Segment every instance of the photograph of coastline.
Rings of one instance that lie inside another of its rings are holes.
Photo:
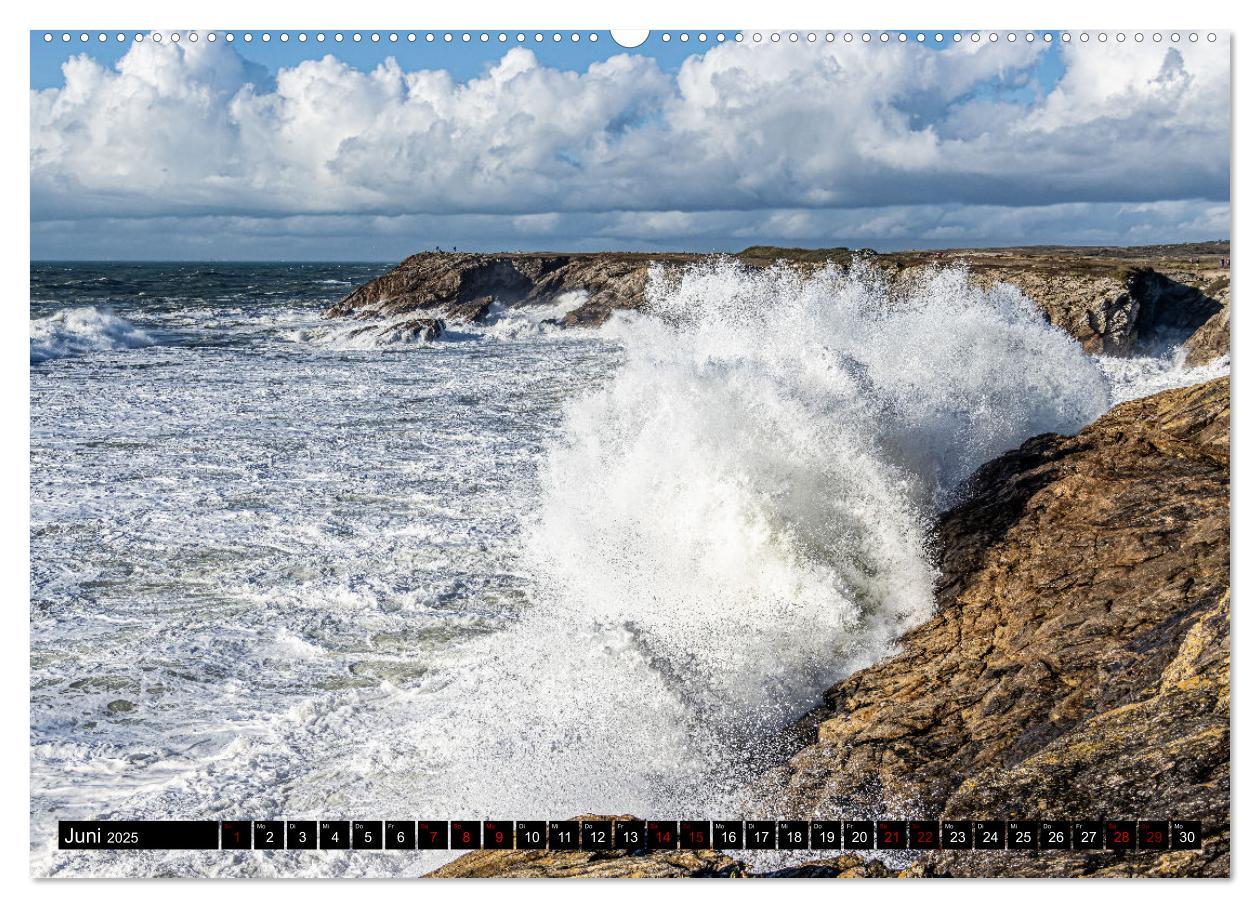
[[[1230,873],[1230,35],[1225,32],[734,31],[612,32],[32,32],[30,36],[30,870],[35,877],[1228,877]],[[477,821],[847,821],[1192,821],[1201,825],[1199,848],[840,848],[754,847],[555,849],[265,849],[160,851],[58,848],[59,820]]]

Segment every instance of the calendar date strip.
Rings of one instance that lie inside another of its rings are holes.
[[[1174,820],[1036,821],[878,819],[817,821],[775,820],[567,820],[559,821],[455,820],[77,821],[59,821],[58,848],[69,850],[348,850],[365,851],[497,849],[506,850],[805,850],[809,851],[948,850],[985,851],[1103,851],[1200,850],[1202,837],[1202,821]]]

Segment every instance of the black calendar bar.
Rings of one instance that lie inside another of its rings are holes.
[[[690,850],[709,849],[844,850],[1109,851],[1197,850],[1202,847],[1202,821],[1178,820],[1035,821],[999,820],[864,819],[813,821],[777,820],[564,820],[542,821],[486,820],[388,820],[62,821],[58,825],[58,847],[69,850],[210,850],[333,849],[378,852],[421,849],[464,850],[481,848],[527,850]]]

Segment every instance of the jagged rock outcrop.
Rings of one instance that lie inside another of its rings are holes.
[[[1229,874],[1230,796],[1229,379],[1224,378],[1120,405],[1074,436],[1041,435],[982,467],[971,480],[965,500],[940,518],[935,536],[941,573],[936,616],[904,637],[897,655],[851,676],[826,693],[813,741],[760,780],[758,798],[770,814],[797,818],[877,815],[994,819],[1185,818],[1203,821],[1203,851],[1112,853],[926,852],[894,875],[1117,876],[1132,875],[1225,876]],[[442,875],[748,875],[747,868],[716,853],[589,854],[480,852],[448,865]],[[882,863],[846,855],[779,870],[781,876],[893,875]]]
[[[630,852],[622,850],[598,852],[536,850],[532,851],[472,851],[428,875],[437,878],[741,878],[752,877],[855,878],[877,878],[902,875],[921,876],[917,867],[906,873],[890,870],[882,861],[865,859],[848,853],[831,859],[804,863],[777,871],[758,873],[751,871],[746,863],[718,851],[652,851]]]
[[[421,253],[411,256],[394,269],[355,290],[325,313],[329,317],[386,318],[417,312],[439,315],[452,321],[475,322],[485,318],[495,300],[510,307],[553,302],[563,292],[584,291],[588,298],[561,320],[566,325],[598,325],[615,309],[634,309],[642,305],[650,265],[654,261],[669,262],[694,259],[690,256],[607,253],[577,254],[539,254]]]
[[[1125,293],[1138,304],[1134,336],[1134,347],[1144,343],[1183,343],[1208,321],[1222,310],[1222,303],[1204,292],[1203,288],[1158,271],[1148,266],[1124,269]]]
[[[1146,258],[1136,257],[1142,250],[1026,249],[870,254],[871,261],[895,274],[952,263],[966,264],[979,284],[1009,283],[1023,290],[1046,314],[1047,319],[1079,340],[1088,352],[1124,355],[1157,351],[1182,342],[1217,317],[1223,306],[1212,288],[1229,275],[1186,256],[1187,247],[1157,247]],[[677,267],[714,257],[683,253],[435,253],[414,254],[392,270],[358,288],[325,312],[326,316],[386,320],[415,315],[468,323],[486,319],[495,300],[510,307],[552,303],[563,293],[583,290],[587,299],[559,320],[561,326],[599,325],[615,310],[643,307],[650,265]],[[780,263],[810,271],[829,262],[846,267],[855,254],[843,248],[820,250],[750,247],[734,257],[754,269]],[[1202,349],[1228,348],[1228,317],[1214,321],[1212,340],[1203,340]]]
[[[1007,273],[993,271],[982,274],[982,282],[990,286],[999,282],[1017,287],[1045,312],[1047,319],[1081,342],[1086,351],[1095,354],[1123,355],[1131,351],[1136,333],[1138,303],[1127,290],[1124,281],[1114,275],[1103,275],[1022,271]]]

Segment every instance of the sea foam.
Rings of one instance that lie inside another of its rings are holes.
[[[97,352],[105,352],[151,346],[156,342],[151,335],[105,308],[93,307],[80,307],[60,311],[50,316],[32,320],[30,326],[30,363],[35,364],[61,358]]]

